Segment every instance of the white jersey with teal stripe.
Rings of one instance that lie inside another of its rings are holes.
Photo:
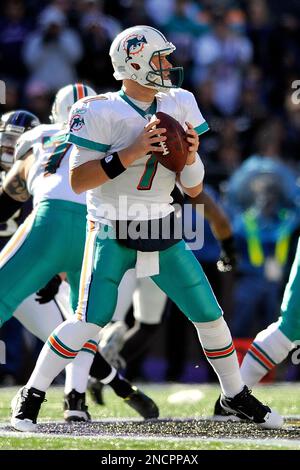
[[[153,114],[157,111],[162,111],[172,116],[180,122],[183,127],[187,120],[193,125],[199,135],[208,130],[208,125],[202,116],[200,112],[193,94],[183,89],[175,89],[167,93],[157,93],[155,102],[145,111],[137,107],[123,91],[85,98],[76,103],[71,110],[69,142],[76,144],[77,150],[73,149],[70,160],[72,167],[79,166],[89,160],[98,159],[128,147],[137,138]],[[124,172],[116,178],[98,187],[87,192],[87,199],[88,213],[91,220],[114,219],[136,219],[140,220],[161,218],[173,211],[171,193],[174,187],[176,175],[158,163],[154,157],[145,155],[138,159]]]
[[[20,139],[16,150],[15,159],[21,159],[24,153],[21,149],[32,149],[34,157],[34,162],[29,172],[27,180],[27,187],[29,192],[33,197],[34,206],[44,199],[57,199],[74,202],[82,204],[86,204],[86,199],[85,194],[78,195],[73,192],[69,183],[69,164],[68,160],[71,148],[71,146],[67,141],[66,129],[57,123],[52,125],[41,125],[23,134]]]

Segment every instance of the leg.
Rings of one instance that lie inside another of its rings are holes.
[[[52,331],[65,320],[58,305],[53,301],[42,305],[35,301],[35,294],[32,294],[19,305],[14,314],[14,316],[22,325],[43,342],[45,342]]]
[[[45,256],[45,240],[48,240],[49,230],[51,236],[53,231],[50,224],[44,222],[43,213],[40,209],[37,212],[33,212],[19,228],[0,254],[0,325],[10,318],[20,303],[25,299],[45,285],[59,270],[60,258],[60,253],[57,249],[57,244],[50,239],[47,249],[47,256]]]
[[[281,316],[277,322],[272,324],[266,329],[260,332],[255,339],[244,359],[241,368],[242,377],[247,385],[252,386],[256,385],[266,374],[285,359],[290,351],[295,347],[294,341],[300,341],[300,302],[298,290],[300,283],[300,242],[298,242],[298,246],[288,282],[286,286],[281,307]]]
[[[136,289],[128,289],[132,299],[133,295],[135,325],[131,329],[126,332],[120,327],[123,325],[117,325],[111,329],[111,334],[105,338],[106,348],[102,349],[104,355],[115,367],[119,364],[124,362],[126,364],[141,355],[147,348],[159,327],[162,317],[166,301],[166,295],[155,284],[151,279],[147,278],[136,280],[135,271],[133,271]],[[127,292],[128,282],[124,282],[128,274],[126,273],[119,288],[118,305],[122,303],[122,299],[128,295]],[[130,287],[134,286],[132,281]],[[106,349],[109,354],[106,354]]]
[[[184,242],[180,242],[160,254],[160,264],[161,272],[152,278],[169,296],[195,325],[206,356],[218,376],[222,390],[221,405],[225,410],[239,413],[264,427],[282,427],[283,419],[276,413],[253,397],[246,386],[242,383],[239,367],[230,332],[226,323],[223,318],[222,313],[199,263],[190,251],[186,249]]]
[[[44,392],[52,382],[54,378],[77,354],[89,339],[94,337],[99,333],[100,327],[105,325],[112,318],[117,300],[118,285],[125,272],[135,265],[136,252],[120,246],[115,240],[107,238],[103,239],[103,234],[94,229],[89,231],[87,238],[80,282],[78,307],[74,319],[66,321],[55,330],[42,350],[35,369],[27,385],[28,388],[32,387]]]

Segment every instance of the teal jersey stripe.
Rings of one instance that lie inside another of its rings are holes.
[[[204,122],[200,125],[194,128],[194,129],[198,135],[200,135],[208,131],[209,129],[208,123],[206,121]]]
[[[259,346],[258,345],[257,343],[253,342],[253,346],[259,350],[262,354],[264,356],[275,366],[276,366],[276,364],[272,358]]]
[[[139,114],[143,117],[146,118],[146,116],[155,114],[157,106],[156,99],[155,99],[147,110],[144,110],[135,105],[125,93],[122,89],[119,92],[120,97],[128,104]]]
[[[109,150],[111,146],[110,145],[94,142],[84,138],[77,136],[73,134],[69,134],[68,141],[72,143],[81,147],[87,148],[91,150],[95,150],[101,152],[105,152]]]
[[[90,340],[86,343],[92,344],[96,346],[98,346],[98,343],[97,342],[93,340]]]

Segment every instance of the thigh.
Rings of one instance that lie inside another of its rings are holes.
[[[300,339],[300,297],[299,293],[300,281],[300,241],[299,241],[294,261],[291,270],[289,280],[286,286],[281,306],[281,321],[280,328],[283,333],[292,341]]]
[[[7,320],[13,313],[16,308],[22,301],[45,285],[58,271],[61,253],[57,249],[57,244],[54,236],[48,236],[51,229],[51,225],[41,223],[38,212],[34,211],[19,228],[15,234],[0,254],[0,324]]]
[[[121,245],[115,240],[111,229],[103,225],[100,230],[93,229],[88,232],[85,249],[81,273],[78,308],[76,312],[79,320],[82,320],[104,326],[112,319],[116,306],[118,294],[118,287],[126,271],[133,268],[136,262],[136,251],[125,247]]]
[[[190,320],[194,322],[207,322],[215,320],[222,315],[222,311],[200,264],[184,242],[180,242],[168,249],[160,252],[160,274],[152,277],[154,281],[171,299]]]
[[[167,298],[166,294],[155,284],[151,278],[142,278],[138,280],[138,287],[134,294],[133,300],[134,310],[134,316],[137,321],[147,324],[158,324],[161,322]]]
[[[115,321],[124,321],[127,313],[132,303],[133,299],[133,295],[136,288],[137,283],[136,274],[136,269],[130,269],[124,275],[118,288],[118,298],[116,307],[114,312],[113,319]]]
[[[14,313],[14,317],[28,330],[35,336],[39,338],[42,342],[46,341],[48,337],[56,327],[64,321],[64,319],[60,310],[54,301],[51,301],[45,304],[40,304],[34,300],[37,295],[33,294],[23,301],[18,307]]]

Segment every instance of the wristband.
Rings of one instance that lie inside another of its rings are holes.
[[[190,165],[185,165],[180,175],[180,181],[184,188],[191,188],[201,184],[204,178],[204,166],[198,154],[197,153],[196,158],[196,159],[194,163]]]
[[[114,154],[109,155],[99,161],[105,173],[110,179],[114,179],[126,170],[121,161],[117,152],[112,153]]]

